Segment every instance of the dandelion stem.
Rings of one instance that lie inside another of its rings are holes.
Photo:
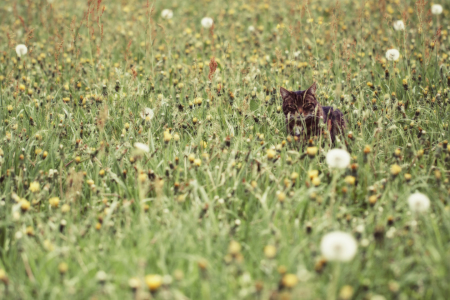
[[[329,286],[328,291],[327,300],[336,300],[337,298],[337,294],[339,282],[340,272],[341,264],[340,262],[336,262],[334,265],[333,275],[331,284]]]

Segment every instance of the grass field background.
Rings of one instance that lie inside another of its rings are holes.
[[[0,149],[0,298],[12,299],[448,299],[450,271],[449,149],[449,4],[442,0],[443,13],[432,14],[432,4],[422,0],[332,1],[23,1],[3,0],[0,4]],[[333,147],[322,138],[305,145],[286,134],[279,87],[295,90],[308,88],[314,81],[318,84],[317,97],[320,103],[341,109],[348,122],[348,129]],[[319,247],[324,234],[338,230],[351,234],[359,244],[355,257],[349,262],[327,261]],[[331,169],[324,158],[331,148],[347,149],[352,161],[346,169]],[[429,196],[430,208],[422,213],[411,211],[407,198],[416,191]],[[393,62],[385,57],[388,49],[397,49],[401,56]],[[19,57],[15,50],[20,43],[27,46],[27,53]],[[208,29],[201,25],[204,17],[212,18],[214,25]],[[395,30],[393,23],[402,19],[405,30]]]

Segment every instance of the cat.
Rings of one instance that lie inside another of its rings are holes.
[[[289,91],[280,86],[280,91],[283,102],[282,109],[286,118],[286,126],[288,134],[297,137],[305,142],[314,137],[324,135],[326,127],[332,144],[335,144],[336,138],[339,134],[342,134],[347,126],[347,123],[341,111],[330,106],[323,106],[316,100],[316,83],[313,83],[307,90],[301,91]]]

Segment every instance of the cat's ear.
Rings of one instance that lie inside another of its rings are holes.
[[[284,101],[288,100],[288,99],[292,98],[292,93],[286,89],[282,87],[280,87],[280,93],[283,100]]]
[[[317,86],[315,82],[307,89],[307,93],[314,96],[316,95],[316,92]]]

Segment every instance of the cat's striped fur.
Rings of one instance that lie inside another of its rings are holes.
[[[316,83],[306,90],[300,91],[289,91],[281,87],[280,92],[283,100],[283,104],[282,108],[286,118],[287,133],[293,136],[298,136],[301,140],[306,141],[315,136],[322,136],[326,130],[332,143],[334,143],[338,135],[342,134],[347,126],[344,116],[341,111],[330,106],[321,106],[316,97]]]

